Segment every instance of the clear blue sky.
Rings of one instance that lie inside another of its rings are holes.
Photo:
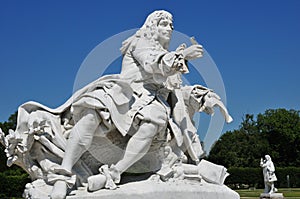
[[[300,109],[300,49],[300,0],[248,0],[204,1],[200,0],[190,1],[153,0],[149,1],[90,1],[12,1],[0,0],[0,63],[1,69],[0,88],[1,92],[0,103],[0,121],[6,121],[10,115],[16,111],[18,106],[27,101],[34,100],[53,108],[58,106],[71,96],[75,77],[80,65],[91,50],[101,42],[113,35],[126,30],[140,27],[143,23],[146,16],[154,10],[165,9],[173,13],[175,30],[190,35],[196,36],[197,40],[203,45],[215,62],[222,76],[226,88],[227,106],[235,121],[231,124],[225,126],[224,131],[238,128],[244,114],[248,113],[252,114],[263,113],[266,109],[275,108]]]

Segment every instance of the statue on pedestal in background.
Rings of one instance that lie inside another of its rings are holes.
[[[277,181],[277,178],[275,174],[275,167],[272,161],[270,156],[269,155],[265,155],[265,159],[262,159],[261,157],[260,164],[260,165],[263,169],[264,182],[265,186],[264,193],[268,193],[270,194],[276,192],[277,190],[274,185],[274,182]]]
[[[282,199],[284,198],[282,193],[275,193],[278,191],[277,188],[275,188],[274,182],[277,181],[277,178],[275,174],[275,168],[274,164],[271,159],[270,155],[265,155],[265,159],[261,158],[260,163],[260,165],[263,169],[263,174],[265,187],[264,192],[260,196],[261,199],[268,199],[266,198],[275,199]]]

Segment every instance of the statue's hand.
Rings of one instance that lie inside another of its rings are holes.
[[[202,57],[203,55],[203,47],[201,45],[197,44],[184,49],[182,52],[183,56],[185,60],[191,60]]]
[[[175,51],[177,52],[181,52],[186,48],[186,44],[184,43],[180,45],[179,45]]]

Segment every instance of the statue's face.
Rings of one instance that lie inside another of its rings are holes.
[[[161,44],[168,43],[170,40],[172,33],[173,29],[173,25],[172,20],[168,19],[161,19],[158,24],[158,39]]]

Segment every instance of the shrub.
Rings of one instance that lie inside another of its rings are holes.
[[[262,169],[258,167],[259,168],[235,168],[233,167],[228,169],[230,176],[226,179],[225,184],[233,188],[240,188],[245,186],[246,185],[252,187],[259,188],[263,188],[264,186]],[[287,179],[287,175],[289,175],[290,183],[289,182],[290,187],[299,187],[300,185],[300,168],[296,167],[286,167],[282,168],[278,167],[275,172],[278,180],[275,184],[276,187],[281,188],[288,187]]]
[[[30,182],[30,180],[27,173],[25,173],[20,170],[6,170],[8,171],[1,172],[0,175],[0,197],[2,198],[21,197],[26,184],[26,183]]]

